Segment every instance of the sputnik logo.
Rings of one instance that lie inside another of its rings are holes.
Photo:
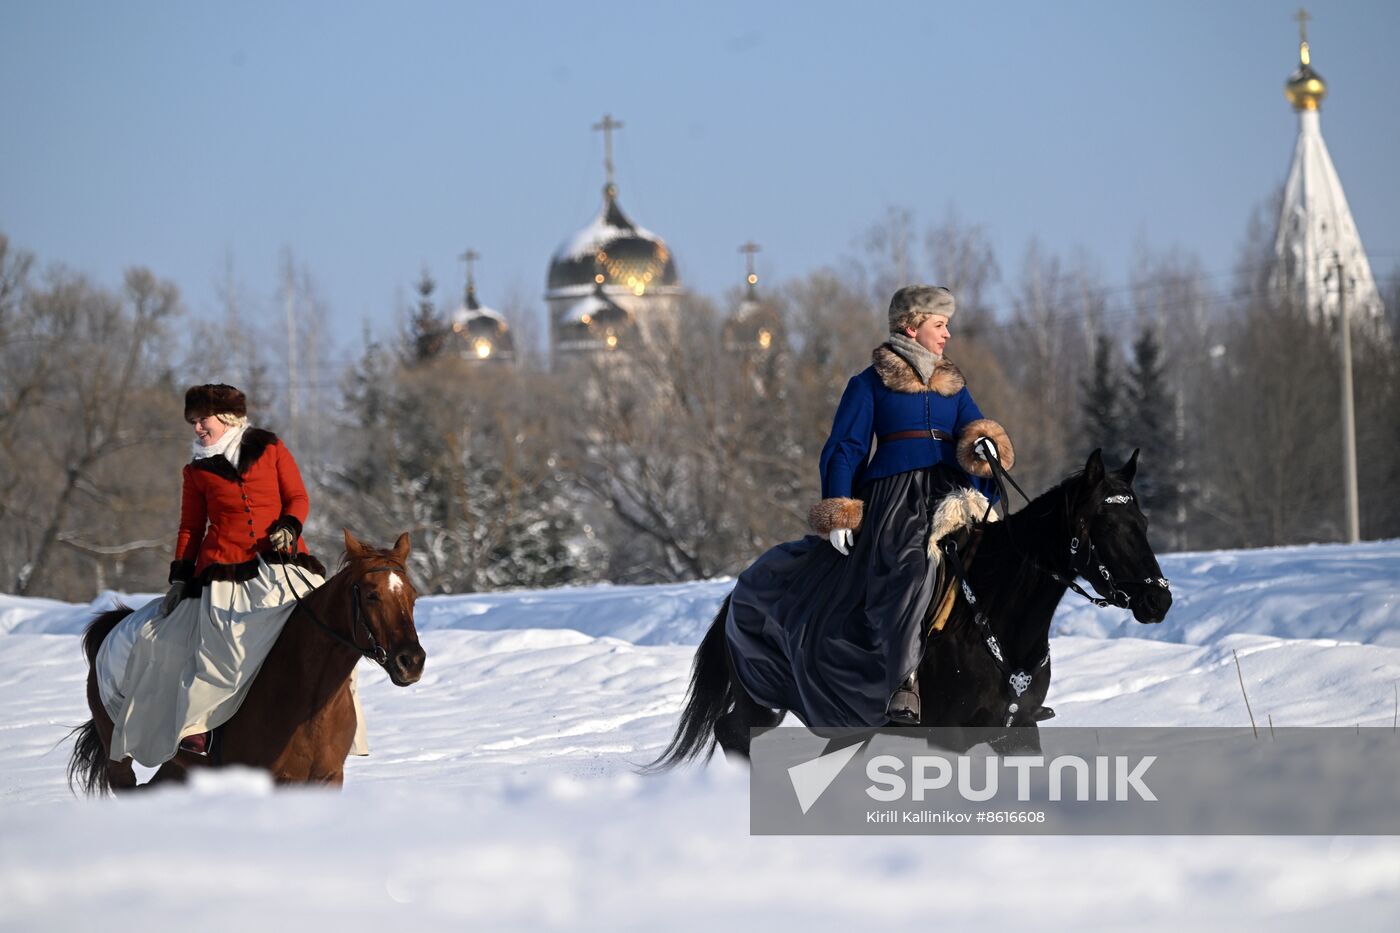
[[[838,749],[807,762],[789,768],[788,773],[802,812],[804,816],[830,786],[845,767],[868,743],[868,739],[857,744]]]

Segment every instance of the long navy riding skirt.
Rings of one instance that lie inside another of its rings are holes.
[[[918,666],[924,647],[923,625],[936,581],[936,566],[927,555],[931,510],[950,489],[968,484],[966,476],[945,463],[872,481],[859,495],[865,502],[863,521],[848,557],[839,554],[826,538],[813,535],[773,547],[738,577],[725,624],[733,667],[743,688],[762,706],[793,711],[808,726],[879,726],[888,722],[887,709],[893,693]]]

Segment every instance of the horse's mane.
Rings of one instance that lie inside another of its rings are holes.
[[[1030,501],[1026,506],[1014,513],[1008,512],[1007,521],[1016,520],[1022,523],[1037,526],[1056,516],[1057,512],[1069,500],[1082,484],[1085,470],[1078,470],[1068,475],[1058,483]],[[1113,471],[1105,470],[1102,482],[1111,493],[1131,492],[1131,486]]]
[[[1002,534],[1008,536],[1029,536],[1038,541],[1044,539],[1050,530],[1049,526],[1062,516],[1066,505],[1080,485],[1083,475],[1082,469],[1071,474],[1030,501],[1022,508],[1015,512],[1008,511],[1004,522],[992,524],[986,529],[990,532],[1000,527]],[[1009,506],[1009,501],[1004,501],[1003,506]]]
[[[977,559],[971,572],[983,581],[997,581],[993,597],[1005,599],[1014,605],[1021,605],[1031,590],[1045,585],[1047,579],[1028,557],[1046,568],[1059,567],[1065,562],[1067,542],[1065,526],[1076,497],[1080,492],[1086,472],[1079,470],[1069,475],[1015,512],[1008,514],[1005,521],[985,525]],[[1111,492],[1130,491],[1132,487],[1113,471],[1105,471],[1102,483]]]

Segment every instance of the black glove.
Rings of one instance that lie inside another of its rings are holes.
[[[170,589],[162,601],[161,606],[161,616],[168,616],[175,608],[184,596],[187,584],[183,581],[177,581],[172,584]]]

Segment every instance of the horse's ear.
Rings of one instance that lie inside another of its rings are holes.
[[[410,535],[406,532],[400,535],[395,544],[392,552],[395,559],[402,564],[407,558],[411,549]]]
[[[1083,482],[1090,488],[1096,487],[1104,478],[1105,470],[1102,458],[1102,449],[1097,447],[1089,457],[1084,470]]]
[[[1124,481],[1131,484],[1135,476],[1140,449],[1136,447],[1131,456],[1125,464],[1117,471]]]
[[[360,558],[363,554],[363,547],[348,528],[343,529],[346,553],[353,558]]]

